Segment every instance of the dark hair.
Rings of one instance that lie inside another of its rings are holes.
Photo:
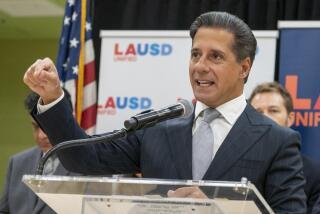
[[[266,93],[270,93],[272,92],[280,94],[284,101],[284,104],[287,111],[289,113],[293,111],[293,103],[292,98],[289,92],[282,86],[279,83],[275,82],[270,82],[268,83],[263,83],[256,86],[251,95],[249,99],[249,101],[250,103],[257,94]]]
[[[226,12],[219,12],[213,11],[215,12],[208,12],[203,14],[196,18],[194,22],[190,25],[190,36],[193,40],[197,32],[200,27],[216,28],[220,28],[226,30],[234,35],[234,42],[231,48],[236,57],[237,61],[240,62],[247,57],[249,57],[252,64],[255,57],[257,42],[251,30],[246,23],[239,18]],[[245,82],[247,81],[248,75],[245,80]]]
[[[37,105],[38,101],[40,96],[39,95],[32,91],[26,96],[26,97],[24,101],[24,105],[27,111],[30,112],[31,112],[35,105]],[[63,88],[64,93],[66,98],[67,99],[69,104],[70,104],[71,109],[73,109],[71,99],[71,97],[68,91],[67,90]]]

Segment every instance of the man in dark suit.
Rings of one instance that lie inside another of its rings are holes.
[[[280,126],[271,120],[260,114],[247,104],[243,92],[244,85],[247,79],[254,59],[256,47],[256,40],[249,27],[240,19],[227,13],[219,12],[211,12],[202,15],[196,19],[190,28],[192,44],[189,74],[193,92],[197,100],[194,114],[188,117],[175,119],[162,122],[153,127],[139,131],[123,139],[108,143],[91,145],[64,150],[59,153],[59,157],[66,168],[79,172],[94,174],[112,174],[141,172],[143,177],[150,178],[181,179],[192,179],[238,181],[244,177],[254,183],[276,213],[305,213],[305,195],[303,188],[305,182],[302,173],[302,161],[299,154],[300,138],[297,132]],[[33,110],[33,115],[48,135],[53,145],[68,140],[88,137],[79,127],[72,117],[72,113],[65,103],[64,95],[60,88],[58,74],[51,60],[47,58],[42,60],[38,60],[25,72],[24,81],[30,89],[39,93],[41,97],[40,104]],[[170,191],[169,196],[183,197],[196,196],[192,191]],[[215,119],[207,119],[213,115]]]
[[[294,121],[293,103],[290,95],[288,91],[277,82],[270,82],[258,85],[253,91],[249,99],[249,101],[257,111],[262,113],[275,121],[280,125],[287,127],[291,127]],[[307,197],[307,213],[312,213],[313,208],[316,201],[320,196],[320,164],[317,162],[305,156],[302,156],[303,160],[303,169],[304,175],[306,179],[306,184],[304,189]]]
[[[37,144],[38,145],[25,151],[19,153],[11,157],[9,163],[4,191],[0,200],[0,213],[13,214],[31,213],[36,214],[44,213],[45,214],[56,213],[33,193],[22,181],[23,174],[35,174],[39,161],[43,154],[49,150],[52,147],[46,134],[41,129],[36,122],[32,118],[33,136]],[[71,175],[59,162],[58,157],[54,157],[49,159],[45,166],[44,174],[49,175],[53,174],[58,175]],[[25,100],[25,106],[29,113],[37,103],[39,96],[32,91]]]

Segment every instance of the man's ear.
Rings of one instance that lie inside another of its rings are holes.
[[[294,112],[290,112],[288,115],[287,123],[287,127],[291,127],[293,125],[294,121]]]
[[[249,74],[251,68],[252,62],[251,64],[251,59],[248,57],[246,57],[243,61],[242,59],[241,66],[242,70],[241,68],[240,78],[243,79],[247,78],[247,77]]]

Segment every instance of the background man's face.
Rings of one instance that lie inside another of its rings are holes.
[[[265,92],[267,93],[262,93],[256,94],[253,98],[251,102],[252,105],[257,111],[262,113],[270,118],[276,122],[280,125],[284,126],[289,127],[292,125],[293,119],[286,109],[283,97],[278,93],[274,92]]]
[[[51,145],[47,136],[38,125],[32,118],[33,135],[34,138],[38,146],[43,152],[47,152],[51,147],[52,149],[52,145]]]
[[[242,61],[241,63],[237,62],[236,57],[231,49],[234,39],[233,33],[217,28],[208,28],[200,27],[198,30],[193,40],[189,70],[189,75],[192,88],[196,99],[211,107],[216,107],[232,99],[241,95],[243,91],[244,79],[247,76],[251,66],[249,57]],[[245,75],[244,71],[247,72]]]

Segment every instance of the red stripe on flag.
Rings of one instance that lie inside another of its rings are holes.
[[[91,61],[90,63],[85,64],[85,68],[84,81],[84,86],[96,80],[95,75],[95,61]]]
[[[91,128],[91,127],[95,126],[96,122],[97,106],[96,104],[95,104],[86,109],[82,111],[82,116],[81,127],[86,130],[87,129]]]

